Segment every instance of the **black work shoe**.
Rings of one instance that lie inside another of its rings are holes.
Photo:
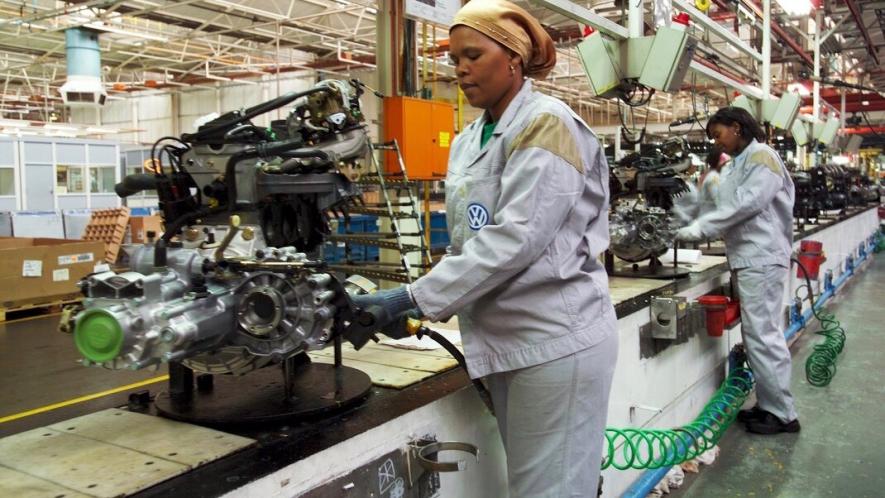
[[[785,423],[772,414],[764,411],[764,415],[760,419],[747,422],[747,431],[752,433],[768,435],[782,433],[799,433],[801,428],[798,419],[793,420]]]
[[[746,410],[740,410],[737,416],[737,421],[744,423],[761,419],[767,412],[759,408],[757,404],[751,408]]]

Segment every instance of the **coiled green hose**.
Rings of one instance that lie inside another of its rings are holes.
[[[626,429],[607,428],[605,432],[607,453],[602,466],[604,470],[611,466],[618,470],[633,469],[653,469],[681,464],[698,456],[717,444],[723,434],[734,420],[754,385],[752,373],[748,368],[735,368],[728,375],[721,386],[694,421],[682,427],[667,430],[626,428]]]
[[[807,380],[812,386],[821,387],[828,385],[836,374],[836,358],[842,352],[846,339],[846,335],[844,330],[833,314],[823,311],[814,310],[814,314],[820,322],[822,330],[815,333],[825,337],[824,342],[814,346],[812,352],[807,359],[805,366]]]
[[[809,384],[818,387],[823,387],[829,384],[836,374],[836,359],[843,349],[846,341],[846,335],[844,330],[836,319],[834,314],[818,308],[814,306],[815,301],[808,273],[802,263],[796,259],[792,259],[802,270],[805,277],[809,301],[810,301],[813,315],[820,322],[821,330],[815,333],[825,337],[824,342],[815,345],[805,364],[806,379]]]

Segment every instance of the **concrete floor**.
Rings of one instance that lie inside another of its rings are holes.
[[[60,315],[39,316],[0,324],[0,418],[57,403],[115,388],[166,374],[165,366],[161,371],[114,371],[80,365],[78,361],[81,357],[74,344],[73,336],[56,331]],[[0,424],[0,437],[66,420],[73,417],[107,408],[126,404],[129,393],[139,389],[134,389],[72,405]],[[157,383],[140,389],[150,388],[153,393],[166,383]]]
[[[760,436],[747,433],[741,424],[733,424],[720,443],[722,454],[712,466],[701,466],[700,474],[689,474],[683,487],[668,496],[676,498],[738,497],[885,497],[885,404],[885,337],[882,325],[885,321],[885,255],[878,255],[827,307],[843,325],[847,334],[846,346],[837,362],[837,373],[829,387],[812,387],[805,379],[804,363],[813,345],[821,341],[821,337],[806,332],[791,348],[793,355],[793,390],[802,427],[801,433],[772,436]]]

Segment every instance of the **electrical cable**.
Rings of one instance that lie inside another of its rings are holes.
[[[752,373],[748,368],[739,367],[730,371],[720,387],[694,420],[689,424],[673,429],[645,429],[627,428],[623,429],[607,428],[605,432],[606,446],[602,469],[612,467],[618,470],[635,469],[654,469],[676,465],[695,458],[716,445],[730,425],[735,420],[740,409],[753,389],[754,381]]]
[[[877,139],[882,140],[884,138],[882,135],[875,131],[875,129],[869,120],[867,115],[866,112],[861,112],[861,115],[872,133]]]
[[[154,174],[157,176],[166,176],[161,161],[163,152],[168,145],[164,145],[158,157],[157,153],[157,149],[160,144],[165,141],[174,141],[182,144],[185,148],[185,150],[190,148],[190,146],[177,137],[171,136],[163,136],[154,142],[151,148],[150,156],[151,162],[151,166],[154,170]],[[167,156],[171,157],[173,155],[166,151]],[[172,150],[178,150],[177,148]]]
[[[814,305],[815,301],[810,279],[806,267],[797,259],[791,257],[791,261],[797,264],[801,270],[805,279],[807,288],[807,297],[810,303],[813,316],[819,320],[822,330],[815,333],[825,337],[824,342],[815,345],[805,364],[806,379],[812,386],[821,387],[828,385],[836,374],[836,359],[843,349],[846,339],[846,335],[844,329],[836,319],[834,314],[826,311],[817,309]]]

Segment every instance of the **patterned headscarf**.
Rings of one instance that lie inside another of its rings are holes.
[[[553,40],[536,19],[522,8],[504,0],[472,0],[460,9],[456,15],[450,30],[457,26],[462,25],[473,28],[521,56],[525,75],[537,79],[544,79],[556,64],[556,53]]]

